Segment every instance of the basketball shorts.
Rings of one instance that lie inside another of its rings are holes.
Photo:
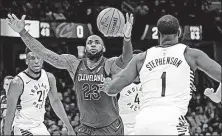
[[[189,135],[188,126],[189,126],[184,116],[179,115],[181,114],[179,110],[171,107],[160,107],[154,106],[156,107],[146,108],[142,109],[136,118],[136,122],[134,130],[134,135],[179,135]]]
[[[110,135],[115,135],[117,136],[124,135],[124,127],[122,121],[122,120],[120,117],[111,124],[105,127],[100,128],[96,128],[90,127],[81,123],[79,127],[78,128],[77,135],[80,136],[84,135],[87,136],[99,136],[103,135],[101,136]]]
[[[33,128],[27,129],[25,129],[19,126],[15,125],[14,126],[14,135],[25,136],[41,135],[46,135],[50,136],[50,134],[47,129],[45,125],[42,123],[38,126]]]

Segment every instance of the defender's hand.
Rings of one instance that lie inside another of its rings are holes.
[[[213,95],[214,93],[214,89],[212,88],[206,88],[204,92],[204,96],[205,95],[209,97]]]
[[[16,32],[20,33],[25,27],[25,20],[24,20],[26,16],[27,15],[23,15],[21,19],[19,19],[13,14],[8,14],[8,18],[6,18],[7,21],[9,26]]]

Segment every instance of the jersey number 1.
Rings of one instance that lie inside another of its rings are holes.
[[[166,83],[166,72],[163,72],[162,77],[161,75],[162,83],[162,90],[161,97],[165,97]]]

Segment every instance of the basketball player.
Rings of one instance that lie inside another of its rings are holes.
[[[26,48],[26,63],[29,67],[27,69],[17,75],[12,81],[9,88],[7,95],[7,110],[5,120],[4,135],[11,135],[12,125],[13,123],[14,135],[50,135],[47,129],[43,123],[44,119],[45,109],[45,105],[46,97],[48,96],[52,107],[57,116],[61,119],[66,126],[68,130],[68,135],[76,135],[68,119],[62,104],[59,98],[57,93],[56,82],[54,75],[42,69],[43,61],[41,58]],[[20,108],[16,108],[16,104],[20,104]],[[17,109],[17,113],[16,110]]]
[[[221,93],[222,95],[221,90],[221,85],[220,83],[219,87],[215,93],[213,88],[206,88],[204,92],[204,94],[210,98],[210,99],[216,103],[220,103],[222,99],[221,98]]]
[[[25,23],[24,20],[25,16],[24,15],[20,21],[13,13],[12,15],[8,14],[8,21],[13,30],[19,33],[26,46],[30,49],[35,53],[43,58],[47,62],[57,68],[62,69],[67,69],[74,83],[76,93],[78,102],[78,106],[80,111],[80,124],[77,135],[122,135],[124,134],[122,121],[119,115],[117,98],[108,96],[103,92],[99,92],[104,90],[104,80],[106,76],[114,77],[120,68],[124,68],[131,59],[133,54],[132,52],[131,35],[132,26],[133,20],[133,16],[127,14],[126,19],[127,21],[124,27],[127,28],[123,30],[124,37],[123,48],[123,52],[121,56],[113,58],[107,59],[103,56],[105,49],[103,41],[99,36],[95,35],[89,36],[86,41],[85,51],[86,57],[80,60],[74,56],[69,54],[65,54],[59,55],[47,49],[40,43],[29,34],[24,28]]]
[[[0,101],[1,105],[0,103],[1,107],[1,121],[0,126],[1,130],[0,131],[2,136],[3,134],[3,128],[6,114],[7,104],[7,98],[6,96],[8,91],[9,85],[11,82],[13,78],[13,76],[6,76],[3,81],[3,91],[5,92],[1,93],[1,97]]]
[[[174,17],[170,15],[165,15],[158,20],[157,26],[159,33],[159,37],[160,45],[152,47],[145,52],[137,55],[132,59],[126,68],[122,71],[110,82],[108,78],[105,82],[105,91],[109,94],[115,94],[122,90],[126,86],[133,82],[136,77],[139,76],[142,86],[140,111],[136,118],[136,123],[134,131],[134,135],[185,135],[188,129],[186,120],[183,116],[187,113],[188,105],[191,98],[190,91],[194,79],[193,74],[196,69],[202,70],[202,71],[215,80],[221,83],[221,67],[218,63],[211,59],[203,52],[197,49],[190,48],[186,45],[182,44],[178,42],[179,31],[179,21]]]

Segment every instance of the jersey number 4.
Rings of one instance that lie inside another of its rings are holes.
[[[134,103],[140,104],[140,99],[139,101],[138,93],[137,93],[134,100]]]
[[[166,83],[166,72],[163,72],[161,77],[162,81],[162,90],[161,97],[165,97]]]
[[[98,92],[100,88],[99,87],[99,86],[95,84],[91,84],[85,83],[82,85],[82,88],[84,96],[84,100],[99,100],[100,98],[100,93]]]

